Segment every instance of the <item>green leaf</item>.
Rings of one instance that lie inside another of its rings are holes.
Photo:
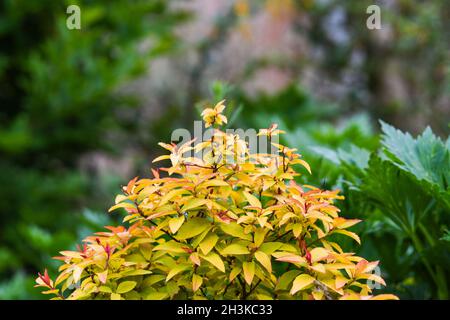
[[[252,237],[251,234],[245,234],[244,232],[244,228],[235,222],[228,223],[230,224],[222,223],[220,226],[223,232],[230,235],[234,237],[240,238],[244,240],[252,241]]]
[[[395,157],[394,162],[398,167],[413,174],[420,180],[424,180],[444,186],[444,178],[450,182],[450,165],[449,150],[441,139],[435,136],[429,126],[416,140],[408,133],[404,133],[397,129],[381,121],[383,134],[382,143],[385,148],[387,153]]]
[[[138,270],[134,270],[126,271],[122,273],[120,273],[121,277],[135,276],[140,275],[145,275],[150,274],[153,272],[149,270],[144,270],[143,268],[142,270],[136,269]]]
[[[287,290],[289,285],[291,284],[295,277],[299,275],[301,271],[297,270],[291,270],[282,274],[277,283],[275,290]]]
[[[283,243],[279,242],[266,242],[261,245],[259,249],[265,253],[269,255],[270,255],[282,247]]]
[[[183,265],[178,265],[171,269],[166,278],[166,282],[168,281],[175,276],[180,273],[188,269],[192,268],[192,265],[188,264],[181,264]]]
[[[336,151],[329,148],[319,146],[309,147],[313,152],[321,156],[331,162],[335,165],[341,166],[340,171],[345,171],[346,175],[356,176],[360,177],[364,175],[364,170],[368,167],[368,163],[370,158],[370,152],[364,149],[358,147],[352,144],[348,149],[340,148]]]
[[[366,175],[361,185],[361,194],[367,199],[380,208],[381,212],[395,223],[395,225],[408,233],[415,230],[424,217],[432,211],[435,205],[435,200],[423,190],[421,186],[407,174],[389,161],[384,161],[376,155],[372,155]]]
[[[410,174],[420,181],[425,190],[436,197],[450,209],[450,151],[448,145],[442,141],[439,137],[435,136],[429,127],[419,136],[415,139],[408,133],[404,133],[385,123],[381,122],[383,134],[382,143],[384,147],[384,151],[389,160],[400,169]]]
[[[149,293],[145,298],[147,300],[162,300],[169,297],[168,293],[162,292],[151,292],[153,293]]]
[[[152,275],[147,277],[146,277],[141,284],[141,287],[150,287],[156,283],[160,282],[161,281],[165,280],[166,276],[164,275]]]
[[[207,203],[207,200],[205,199],[192,198],[184,205],[182,209],[183,211],[187,211],[192,209],[197,208]]]
[[[100,286],[98,290],[100,291],[98,292],[108,293],[112,293],[112,289],[110,287],[106,286]]]
[[[135,288],[137,283],[134,281],[124,281],[119,284],[116,290],[117,295],[118,294],[122,294],[130,291],[134,289]]]
[[[446,234],[445,232],[444,236],[440,239],[444,241],[450,242],[450,231],[446,231]]]
[[[208,220],[201,218],[199,218],[195,217],[195,218],[188,219],[181,227],[178,232],[176,236],[177,240],[183,240],[191,238],[196,236],[200,234],[204,231],[209,227],[211,226],[211,224]]]
[[[183,253],[187,252],[182,248],[185,248],[185,245],[179,243],[173,240],[171,240],[169,241],[158,245],[152,250],[155,251],[165,251],[177,253]]]

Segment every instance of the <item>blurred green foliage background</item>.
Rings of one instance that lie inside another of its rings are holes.
[[[312,176],[301,176],[302,182],[326,188],[341,189],[347,199],[340,204],[344,217],[357,217],[365,221],[354,230],[362,234],[363,245],[357,249],[350,241],[347,245],[368,259],[380,260],[382,274],[388,285],[385,290],[404,298],[427,299],[435,298],[448,299],[450,286],[450,142],[448,138],[450,118],[450,2],[443,0],[422,1],[310,0],[218,1],[108,0],[2,0],[0,4],[0,237],[0,299],[31,299],[43,297],[33,287],[35,274],[48,265],[52,276],[59,264],[50,259],[64,249],[73,248],[80,239],[105,225],[120,223],[120,217],[105,214],[120,186],[138,174],[147,175],[152,157],[161,152],[156,146],[157,141],[168,141],[173,128],[191,128],[200,108],[226,97],[231,127],[264,128],[275,122],[286,132],[285,142],[299,149],[314,170]],[[366,29],[367,7],[375,3],[382,8],[382,30]],[[66,7],[75,3],[81,7],[81,30],[67,30]]]

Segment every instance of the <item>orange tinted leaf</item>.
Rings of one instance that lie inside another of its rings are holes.
[[[230,273],[229,280],[232,281],[236,278],[237,274],[238,276],[242,270],[242,268],[236,266],[236,267],[233,268]]]
[[[277,258],[276,260],[285,262],[301,264],[306,264],[306,260],[305,258],[298,255],[292,254],[287,254]]]
[[[97,274],[98,277],[101,283],[105,284],[107,280],[108,270],[106,270],[102,272]]]
[[[244,279],[248,285],[251,285],[252,282],[255,274],[255,264],[252,260],[252,262],[243,262]]]
[[[199,254],[197,252],[193,252],[190,256],[189,259],[195,264],[199,266],[200,266],[201,262],[200,261]]]
[[[311,260],[313,263],[316,262],[320,261],[328,257],[329,255],[329,251],[323,248],[319,247],[315,248],[310,251],[311,256]]]

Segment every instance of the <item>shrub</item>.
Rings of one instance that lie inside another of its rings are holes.
[[[294,150],[273,142],[279,152],[275,154],[250,154],[247,143],[238,136],[219,130],[219,125],[228,122],[222,112],[225,106],[221,103],[205,110],[202,115],[207,127],[214,127],[212,138],[193,146],[193,140],[180,145],[159,143],[171,154],[156,158],[153,162],[170,159],[171,167],[153,171],[153,179],[132,179],[119,195],[110,211],[123,207],[127,213],[124,219],[130,226],[107,227],[108,231],[85,238],[83,247],[76,251],[62,251],[60,273],[56,280],[52,281],[46,272],[37,278],[37,286],[46,288],[45,294],[54,294],[56,299],[286,299],[389,299],[397,297],[388,294],[373,296],[368,280],[383,284],[383,279],[372,272],[378,264],[344,251],[337,242],[339,235],[347,236],[359,242],[358,235],[346,229],[360,221],[340,217],[338,208],[333,205],[334,200],[342,198],[337,191],[324,191],[311,186],[300,186],[293,179],[300,174],[293,167],[300,166],[310,171],[309,166]],[[268,129],[260,130],[259,135],[268,137],[269,141],[281,131],[274,125]],[[185,157],[186,152],[195,151],[203,156]],[[160,171],[169,173],[167,177],[160,176]],[[238,161],[227,162],[231,158]]]

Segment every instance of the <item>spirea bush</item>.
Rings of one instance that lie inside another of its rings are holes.
[[[37,286],[45,288],[44,294],[53,294],[55,299],[332,299],[396,299],[392,294],[373,296],[370,282],[384,285],[384,280],[373,272],[379,262],[370,262],[349,252],[344,252],[338,242],[341,236],[349,237],[360,243],[359,236],[347,229],[360,221],[339,217],[339,210],[332,202],[342,198],[337,191],[321,190],[312,186],[301,186],[294,181],[301,166],[310,172],[309,166],[295,150],[273,142],[273,137],[283,132],[273,125],[268,129],[260,130],[259,135],[264,136],[279,150],[275,153],[251,154],[247,143],[238,136],[218,129],[228,120],[222,113],[224,106],[222,101],[212,108],[205,109],[202,115],[206,126],[214,129],[211,139],[193,145],[194,140],[180,145],[159,143],[171,153],[158,157],[154,161],[170,160],[170,167],[153,170],[153,178],[132,179],[115,200],[115,204],[109,211],[122,208],[128,212],[123,221],[130,226],[106,227],[107,231],[87,237],[77,251],[63,251],[58,259],[64,262],[55,281],[51,280],[47,272],[37,278]],[[185,156],[192,151],[202,156]]]

